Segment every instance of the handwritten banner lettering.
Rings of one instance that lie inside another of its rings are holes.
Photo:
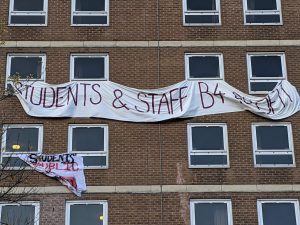
[[[52,85],[42,82],[35,82],[31,84],[19,83],[14,86],[17,92],[17,96],[27,114],[37,117],[94,117],[136,122],[153,122],[166,120],[174,118],[183,118],[222,113],[235,112],[247,110],[260,116],[275,120],[286,118],[299,111],[300,107],[299,95],[295,87],[291,85],[288,81],[282,81],[270,92],[266,96],[262,97],[251,96],[243,93],[229,85],[224,81],[190,81],[186,80],[168,87],[150,90],[142,90],[131,88],[109,81],[91,81],[73,82],[57,85]]]

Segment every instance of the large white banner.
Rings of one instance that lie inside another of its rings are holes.
[[[192,117],[213,114],[243,111],[247,110],[264,117],[276,120],[288,117],[299,111],[300,107],[299,95],[295,87],[291,85],[288,81],[283,81],[278,84],[275,89],[263,97],[258,97],[247,95],[232,87],[224,81],[192,81],[186,80],[168,87],[150,90],[142,90],[131,88],[109,81],[85,81],[71,82],[58,85],[52,85],[42,82],[35,82],[31,84],[22,83],[18,83],[15,87],[17,91],[17,96],[27,114],[38,117],[94,117],[136,122],[150,122],[161,121],[176,118]]]
[[[81,196],[81,192],[86,191],[86,186],[84,173],[83,168],[84,170],[83,160],[82,156],[78,156],[75,154],[58,154],[54,155],[34,154],[21,154],[17,156],[24,161],[29,165],[35,170],[44,174],[48,176],[56,178],[71,191],[78,196]]]

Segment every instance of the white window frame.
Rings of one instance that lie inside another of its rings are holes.
[[[2,145],[0,161],[2,164],[2,158],[5,157],[14,157],[14,155],[19,154],[21,153],[19,152],[15,152],[17,153],[11,152],[6,152],[6,146],[7,130],[11,128],[24,128],[22,129],[31,128],[37,128],[38,130],[38,151],[34,151],[30,152],[31,151],[26,152],[26,154],[37,153],[42,153],[43,143],[43,125],[41,124],[4,124],[3,127],[4,132],[2,136]],[[19,167],[7,167],[5,168],[14,169],[19,169]]]
[[[258,52],[252,53],[254,52],[250,52],[246,54],[247,61],[247,65],[248,79],[248,83],[249,93],[252,94],[265,94],[269,92],[267,91],[252,91],[251,88],[251,83],[253,83],[258,82],[256,83],[263,82],[278,82],[282,80],[287,80],[287,69],[286,64],[285,53],[283,52]],[[257,78],[258,77],[253,78],[252,75],[251,57],[255,57],[256,56],[280,56],[281,60],[282,74],[283,74],[282,78],[278,78],[274,77],[274,78],[265,77]]]
[[[227,205],[227,211],[228,225],[233,225],[232,207],[232,204],[230,199],[191,199],[190,202],[190,213],[191,225],[196,225],[195,222],[195,204],[208,203],[223,203]]]
[[[220,26],[221,24],[221,13],[220,0],[216,0],[216,10],[188,10],[187,7],[187,0],[182,0],[183,2],[183,25],[186,26]],[[188,15],[192,15],[199,16],[204,15],[202,16],[209,15],[218,15],[219,19],[219,23],[186,23],[185,20],[185,16],[187,16]]]
[[[109,26],[109,0],[105,0],[105,11],[76,11],[76,0],[72,0],[71,5],[71,26]],[[73,21],[73,16],[106,16],[107,18],[107,23],[105,24],[74,24]]]
[[[100,81],[109,80],[109,56],[108,54],[90,53],[91,54],[86,53],[84,54],[71,54],[70,57],[70,81],[81,81],[86,80],[91,81],[95,81],[99,80]],[[76,58],[104,58],[104,68],[105,66],[104,72],[105,74],[104,78],[90,79],[92,78],[84,79],[78,79],[74,78],[75,63],[74,60]]]
[[[14,11],[14,0],[10,0],[10,2],[8,26],[47,26],[48,20],[48,0],[43,0],[44,2],[43,7],[44,5],[43,11]],[[45,23],[43,24],[15,24],[11,23],[11,16],[45,16]]]
[[[267,203],[275,203],[273,204],[280,203],[292,203],[294,204],[296,224],[299,225],[300,225],[299,207],[299,201],[296,199],[264,199],[259,199],[261,200],[257,200],[257,205],[258,221],[258,225],[264,225],[263,220],[262,204]]]
[[[70,225],[70,206],[73,205],[79,204],[82,205],[87,204],[85,205],[92,204],[102,204],[103,206],[103,214],[104,218],[103,221],[103,225],[108,225],[108,202],[105,200],[83,200],[79,201],[67,201],[66,204],[65,224],[66,225]]]
[[[11,80],[8,78],[12,75],[11,72],[11,62],[12,58],[23,57],[29,57],[27,58],[33,57],[37,57],[41,58],[41,64],[42,62],[41,69],[41,78],[39,79],[20,79],[20,81],[26,81],[33,80],[33,82],[36,81],[45,81],[46,77],[46,54],[32,53],[33,54],[29,53],[10,53],[8,54],[7,55],[6,74],[6,87],[7,89],[7,85]],[[28,75],[29,77],[29,74]]]
[[[190,80],[224,80],[224,65],[223,54],[221,53],[186,53],[185,56],[185,79]],[[196,56],[204,57],[209,56],[213,56],[218,57],[219,61],[219,69],[220,77],[212,78],[191,78],[190,76],[189,61],[190,57],[198,57]]]
[[[281,2],[281,0],[276,0],[277,10],[248,10],[247,0],[243,0],[243,4],[244,18],[244,25],[281,25],[283,24],[282,19]],[[249,15],[279,15],[280,17],[280,22],[278,23],[247,23],[246,20],[246,16],[248,16]]]
[[[0,220],[1,222],[2,208],[4,206],[14,206],[31,205],[35,206],[35,216],[36,220],[34,221],[34,225],[39,225],[39,220],[40,220],[39,216],[40,212],[40,203],[35,201],[22,201],[18,203],[9,203],[1,202],[0,205]]]
[[[295,167],[295,157],[294,153],[293,136],[291,123],[288,123],[281,122],[277,123],[252,123],[251,125],[252,139],[254,166],[255,167]],[[276,126],[286,126],[287,128],[287,132],[290,149],[288,150],[258,150],[257,147],[257,142],[256,127],[260,127],[258,126],[271,126],[269,127]],[[292,155],[293,163],[294,164],[257,164],[256,161],[256,155],[270,155],[274,154],[274,155],[278,154],[283,155],[283,154]]]
[[[69,124],[68,129],[68,153],[75,153],[80,156],[106,156],[106,166],[84,166],[85,169],[108,169],[109,156],[108,152],[109,140],[108,125],[102,124]],[[72,144],[73,132],[73,128],[79,128],[77,127],[88,128],[93,127],[97,127],[104,128],[104,151],[99,152],[91,151],[81,151],[83,152],[77,151],[72,151]]]
[[[228,136],[227,128],[227,124],[223,123],[191,123],[187,125],[188,127],[187,131],[188,139],[188,154],[189,168],[229,168],[230,166],[229,157]],[[192,147],[192,128],[194,127],[221,127],[223,131],[224,150],[206,150],[208,151],[202,150],[193,150]],[[225,165],[192,165],[191,162],[191,155],[226,155],[227,157],[227,164]]]

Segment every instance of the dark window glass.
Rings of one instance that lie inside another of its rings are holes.
[[[194,57],[189,57],[189,61],[190,77],[193,78],[215,78],[220,77],[219,58],[220,57],[212,56],[192,56]]]
[[[270,164],[268,165],[275,164],[293,164],[293,156],[291,155],[277,155],[279,154],[273,155],[262,155],[258,154],[260,155],[256,155],[256,164]]]
[[[217,15],[186,15],[185,18],[185,23],[194,24],[192,23],[199,24],[214,24],[219,23],[219,16]]]
[[[83,58],[79,57],[74,59],[74,78],[77,79],[94,79],[103,78],[105,77],[104,58],[102,57],[96,58]]]
[[[223,129],[224,128],[215,126],[211,126],[207,127],[192,127],[192,149],[195,150],[224,150]]]
[[[280,23],[281,19],[280,21],[280,15],[246,15],[246,23]]]
[[[76,11],[105,11],[105,0],[76,0],[76,4],[75,7]]]
[[[187,0],[187,10],[202,10],[200,11],[205,10],[216,10],[216,1],[214,0]]]
[[[45,16],[37,16],[21,15],[23,16],[20,15],[16,16],[11,16],[11,24],[25,24],[23,25],[30,24],[45,24]]]
[[[289,149],[289,143],[287,127],[285,126],[258,126],[256,127],[257,145],[257,149],[260,150],[273,150],[279,149],[277,150],[285,149]]]
[[[37,128],[8,128],[6,132],[6,152],[26,152],[31,151],[29,152],[34,152],[38,151],[38,141],[39,129]],[[14,145],[20,145],[20,149],[16,150],[12,149],[13,144]]]
[[[3,224],[16,225],[34,225],[34,222],[39,218],[35,218],[35,207],[31,205],[16,205],[12,206],[2,206],[1,217],[1,221]]]
[[[83,156],[84,167],[85,166],[106,166],[106,156]]]
[[[227,165],[227,156],[225,155],[191,155],[191,165],[199,165],[197,166],[206,165]]]
[[[251,59],[252,77],[272,77],[270,78],[277,77],[283,77],[283,74],[281,62],[281,57],[279,56],[252,56]]]
[[[70,225],[103,225],[103,220],[100,219],[101,216],[106,216],[104,215],[103,214],[103,205],[101,204],[77,204],[75,205],[71,205],[70,208]]]
[[[251,82],[250,85],[251,91],[272,91],[278,83],[279,82]]]
[[[73,16],[73,24],[100,24],[98,25],[103,24],[107,24],[107,16]]]
[[[16,11],[43,11],[44,1],[45,0],[14,0],[14,5],[13,10]]]
[[[277,10],[277,7],[276,0],[247,0],[247,6],[248,10]]]
[[[104,151],[104,128],[100,127],[75,127],[77,128],[73,128],[72,147],[72,151]]]
[[[223,203],[198,203],[196,204],[195,205],[195,225],[228,225],[228,219],[227,204]]]
[[[2,159],[2,164],[4,168],[7,167],[14,167],[23,168],[28,167],[28,164],[19,158],[17,157],[13,157],[13,154],[12,156],[4,157]]]
[[[262,206],[263,220],[263,224],[266,225],[297,225],[296,221],[295,208],[293,203],[263,203]]]
[[[29,77],[29,76],[35,79],[39,79],[41,78],[42,58],[40,57],[12,57],[11,60],[11,69],[10,74],[13,75],[17,75],[17,73],[20,77],[25,79]]]

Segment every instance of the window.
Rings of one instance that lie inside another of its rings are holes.
[[[16,154],[31,153],[41,153],[42,151],[43,133],[43,129],[42,125],[31,125],[25,124],[27,125],[4,125],[3,128],[4,132],[2,136],[1,162],[4,168],[5,167],[17,168],[26,166],[27,164],[17,157]]]
[[[47,24],[47,10],[48,0],[25,0],[27,1],[21,0],[10,0],[9,24],[9,25],[14,26],[46,26]]]
[[[68,152],[72,153],[76,153],[79,155],[83,156],[83,161],[86,168],[108,168],[108,125],[70,125],[69,128],[68,148]]]
[[[191,225],[233,225],[232,220],[232,213],[231,200],[191,200],[190,204],[191,220]]]
[[[257,204],[258,208],[258,219],[259,225],[300,225],[299,214],[299,205],[298,200],[258,200]]]
[[[100,54],[72,54],[71,57],[71,64],[70,62],[71,67],[70,72],[71,70],[71,80],[108,80],[109,69],[108,66],[108,55]]]
[[[264,94],[268,92],[268,91],[272,91],[275,86],[282,80],[286,79],[287,75],[286,72],[286,68],[285,57],[284,53],[248,53],[247,56],[247,60],[249,87],[250,93]]]
[[[219,25],[221,24],[220,15],[220,0],[200,0],[202,1],[196,0],[183,0],[183,15],[184,25],[192,26],[193,25]]]
[[[219,167],[229,167],[228,141],[227,140],[227,128],[226,124],[188,124],[188,138],[189,160],[189,164],[190,168],[196,168]]]
[[[1,212],[0,216],[1,216],[0,220],[2,224],[17,225],[21,225],[19,224],[26,225],[38,225],[39,223],[39,203],[37,202],[22,202],[19,204],[15,203],[11,203],[7,204],[3,203],[0,204],[0,212]]]
[[[281,8],[281,4],[280,0],[243,0],[244,10],[244,20],[246,25],[281,25],[282,23]]]
[[[108,201],[75,201],[73,202],[67,202],[66,205],[66,221],[65,225],[107,225],[108,223],[107,202]]]
[[[108,17],[109,0],[72,0],[72,9],[71,24],[74,26],[106,26],[109,24]]]
[[[16,76],[20,77],[20,80],[27,81],[31,79],[35,81],[45,81],[46,71],[45,66],[46,68],[46,55],[44,54],[8,54],[7,58],[7,62],[6,77],[7,81],[11,81],[11,77]]]
[[[223,59],[223,55],[221,54],[186,54],[185,57],[185,69],[186,79],[223,79],[224,77]]]
[[[256,166],[263,167],[273,167],[271,166],[282,167],[293,166],[294,162],[293,145],[291,124],[285,123],[278,123],[274,124],[268,123],[259,123],[255,124],[252,124],[252,133],[254,156],[254,161]]]

